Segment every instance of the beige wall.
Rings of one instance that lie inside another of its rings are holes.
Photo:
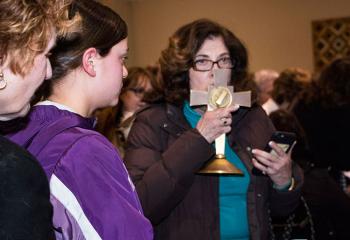
[[[126,0],[99,0],[99,2],[110,7],[116,11],[128,24],[131,24],[131,6],[130,1]]]
[[[253,71],[263,68],[271,68],[279,70],[292,66],[297,66],[313,70],[313,64],[311,30],[311,20],[350,16],[350,0],[344,0],[128,0],[104,0],[105,4],[109,4],[127,20],[129,27],[130,65],[139,65],[144,66],[157,60],[162,49],[166,47],[169,37],[178,27],[195,19],[206,17],[217,21],[231,29],[246,45],[249,51],[251,67]]]

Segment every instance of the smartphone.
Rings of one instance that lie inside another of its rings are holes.
[[[295,133],[291,132],[287,132],[278,131],[274,132],[269,141],[274,141],[279,147],[283,149],[285,153],[288,153],[293,145],[296,141],[296,137]],[[269,152],[272,154],[277,155],[277,154],[267,143],[267,145],[264,150],[264,151]],[[251,172],[255,175],[263,175],[263,173],[258,169],[254,167]]]
[[[285,153],[288,153],[295,142],[296,141],[296,137],[295,133],[291,132],[287,132],[277,131],[271,136],[270,141],[274,141],[279,147],[283,149]],[[271,153],[276,155],[275,151],[267,144],[267,145],[264,150]]]

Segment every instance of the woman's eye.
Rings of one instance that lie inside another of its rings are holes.
[[[126,56],[122,57],[122,61],[124,65],[127,61],[129,59],[127,58],[129,57]]]
[[[226,58],[222,58],[221,61],[224,63],[230,63],[231,61],[232,60],[228,57],[224,57]]]
[[[201,60],[196,60],[196,64],[203,65],[204,65],[208,64],[209,60],[203,59],[199,59]]]

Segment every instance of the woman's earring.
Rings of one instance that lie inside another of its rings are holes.
[[[94,71],[95,71],[93,61],[92,59],[89,59],[88,62],[91,66],[93,70]]]
[[[4,79],[4,75],[1,69],[0,71],[0,90],[4,89],[5,87],[6,89],[7,83],[7,82],[5,78]]]

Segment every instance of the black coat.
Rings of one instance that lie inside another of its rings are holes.
[[[52,224],[52,219],[53,213],[50,198],[49,184],[44,171],[36,159],[30,153],[0,135],[0,225],[0,239],[14,239],[43,240],[54,239]]]
[[[318,101],[309,102],[302,99],[294,106],[293,111],[304,131],[306,139],[308,143],[308,153],[306,158],[309,162],[309,166],[305,169],[305,183],[303,189],[303,195],[308,204],[313,217],[316,234],[316,239],[324,240],[337,239],[341,240],[350,239],[350,224],[348,219],[350,215],[350,197],[345,194],[338,183],[330,175],[329,170],[335,171],[350,170],[349,146],[350,126],[350,105],[327,107],[322,106]]]

